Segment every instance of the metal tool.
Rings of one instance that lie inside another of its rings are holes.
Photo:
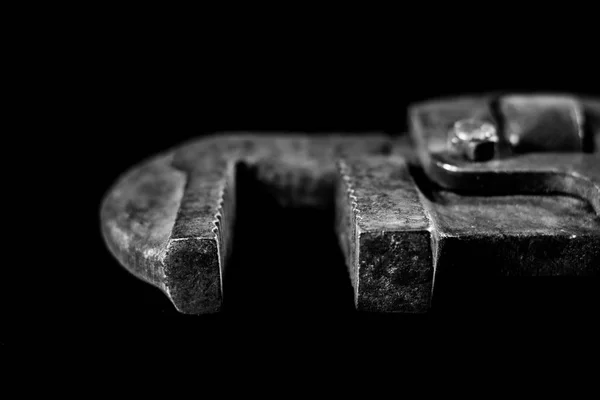
[[[451,298],[452,284],[445,284],[446,294],[438,291],[440,283],[468,277],[491,278],[502,276],[598,275],[600,266],[600,101],[548,95],[507,95],[446,99],[415,105],[409,109],[410,135],[396,137],[380,134],[303,136],[293,135],[222,134],[189,142],[146,161],[124,174],[107,194],[101,208],[102,232],[111,251],[130,273],[162,289],[181,313],[198,314],[220,311],[223,297],[223,276],[231,252],[236,208],[236,166],[243,163],[256,169],[256,179],[268,186],[281,204],[316,208],[335,201],[335,229],[347,264],[357,309],[367,311],[423,313],[438,301]]]

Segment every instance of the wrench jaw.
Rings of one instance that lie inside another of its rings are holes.
[[[431,252],[431,237],[429,231],[404,231],[400,230],[392,232],[361,232],[358,241],[358,281],[356,305],[358,311],[379,312],[423,313],[428,311],[430,307],[433,284],[433,270]]]
[[[187,231],[177,228],[181,225],[190,226],[186,218],[190,213],[182,213],[182,203],[189,198],[190,174],[175,168],[173,164],[175,152],[153,158],[131,169],[121,177],[104,198],[100,215],[103,236],[110,250],[128,272],[162,290],[180,312],[187,314],[202,314],[220,311],[222,297],[220,252],[227,253],[230,247],[235,197],[233,175],[225,179],[225,189],[218,194],[222,201],[211,210],[209,217],[203,219],[199,225],[208,228],[199,236],[184,236]]]
[[[433,268],[431,224],[417,188],[402,157],[372,157],[368,159],[340,161],[338,165],[339,174],[336,193],[336,229],[340,244],[346,260],[355,294],[355,304],[358,311],[416,313],[426,312],[430,306],[433,283]]]
[[[163,261],[165,277],[165,291],[179,312],[186,314],[201,314],[214,313],[220,311],[222,303],[221,271],[218,246],[220,242],[216,239],[198,238],[185,238],[183,239],[172,239],[169,244]]]

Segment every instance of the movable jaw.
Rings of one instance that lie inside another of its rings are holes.
[[[355,293],[355,304],[358,310],[365,311],[419,313],[426,312],[430,306],[433,286],[432,221],[422,200],[421,195],[410,173],[408,163],[402,157],[371,157],[362,159],[340,160],[338,184],[336,192],[336,231],[346,259]]]

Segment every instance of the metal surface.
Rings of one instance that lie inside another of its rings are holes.
[[[355,304],[359,310],[382,311],[422,312],[429,308],[433,286],[432,237],[432,223],[417,187],[410,173],[405,159],[398,157],[371,157],[339,161],[339,175],[336,193],[336,230],[350,270],[350,274],[355,292]]]
[[[138,277],[160,288],[172,301],[179,311],[186,313],[202,313],[219,311],[222,303],[222,277],[231,248],[235,210],[235,173],[237,164],[241,163],[255,167],[258,179],[272,190],[272,194],[284,205],[319,207],[333,201],[334,184],[340,175],[336,172],[336,160],[343,158],[367,158],[374,155],[385,155],[398,158],[399,163],[403,162],[403,152],[410,150],[405,141],[392,141],[388,136],[367,134],[362,136],[339,136],[307,137],[301,136],[222,135],[191,142],[137,166],[123,176],[109,192],[102,205],[101,216],[103,234],[112,252],[127,269]],[[396,222],[399,230],[404,229],[403,219]]]
[[[584,111],[580,102],[570,96],[534,96],[512,95],[499,99],[499,107],[505,129],[504,134],[515,153],[540,152],[544,151],[563,152],[579,152],[583,150],[584,144]]]
[[[523,100],[519,97],[506,100],[512,106],[525,104],[527,109],[534,103],[543,110],[540,124],[545,121],[549,137],[545,145],[540,138],[542,128],[521,116],[527,115],[526,110],[519,110],[496,118],[501,125],[510,125],[502,136],[506,138],[506,133],[524,138],[530,143],[536,142],[543,151],[520,154],[512,153],[487,162],[468,162],[454,156],[446,150],[447,128],[457,120],[493,114],[491,98],[487,97],[442,100],[413,106],[410,111],[411,133],[416,145],[420,161],[428,177],[444,188],[475,194],[500,195],[523,194],[547,194],[560,193],[577,196],[589,202],[600,216],[600,166],[598,153],[570,152],[577,141],[592,143],[600,142],[600,129],[597,122],[600,111],[599,103],[591,101],[581,101],[581,107],[586,113],[587,138],[582,136],[578,126],[583,126],[580,113],[560,103],[564,118],[559,142],[554,142],[556,124],[547,121],[556,121],[555,103],[547,101],[545,96],[539,104],[539,98]],[[565,147],[560,152],[556,152],[556,143],[560,143]],[[550,102],[552,112],[542,108]],[[534,126],[529,131],[526,126]],[[509,128],[514,125],[520,128]]]
[[[412,109],[412,135],[419,150],[417,158],[407,136],[395,137],[375,134],[307,136],[299,135],[219,135],[190,142],[150,159],[126,172],[106,195],[101,208],[102,231],[109,248],[125,268],[139,278],[161,288],[181,313],[200,314],[220,311],[223,298],[223,276],[231,249],[236,209],[236,197],[237,165],[251,166],[257,178],[283,206],[320,207],[335,202],[335,230],[348,267],[357,309],[368,311],[423,313],[435,304],[448,303],[470,291],[456,284],[503,276],[598,275],[600,263],[600,198],[596,196],[600,179],[598,154],[540,153],[513,155],[484,163],[461,160],[446,153],[448,129],[459,119],[495,117],[486,100],[470,98],[424,104]],[[582,124],[584,130],[595,129],[596,114],[591,114]],[[559,195],[555,192],[575,193],[580,199]]]
[[[490,122],[474,119],[463,119],[455,122],[449,134],[448,144],[449,152],[460,157],[465,158],[470,161],[486,161],[495,157],[496,151],[496,147],[499,140],[496,127]]]

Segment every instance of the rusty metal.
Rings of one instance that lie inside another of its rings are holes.
[[[456,297],[456,279],[508,276],[570,275],[598,275],[600,267],[600,161],[597,153],[589,153],[599,142],[600,103],[582,101],[584,113],[567,114],[581,103],[561,102],[550,112],[544,107],[533,107],[542,120],[556,119],[557,112],[568,131],[561,141],[568,152],[522,153],[524,142],[540,145],[540,128],[519,105],[531,106],[529,97],[501,103],[485,97],[443,100],[417,105],[410,110],[411,133],[417,152],[407,136],[394,137],[381,134],[307,136],[295,135],[222,134],[189,142],[146,161],[125,173],[107,193],[101,208],[102,231],[109,248],[125,268],[139,278],[161,288],[181,313],[198,314],[220,311],[223,298],[223,277],[232,249],[236,208],[236,165],[252,166],[257,178],[283,206],[320,207],[335,201],[335,229],[347,264],[357,309],[369,311],[420,313]],[[499,122],[499,150],[489,162],[460,157],[448,151],[448,132],[461,118]],[[572,125],[564,115],[585,116]],[[521,138],[513,143],[507,138],[511,135]],[[510,120],[519,122],[507,128]],[[512,111],[501,114],[510,105]]]

